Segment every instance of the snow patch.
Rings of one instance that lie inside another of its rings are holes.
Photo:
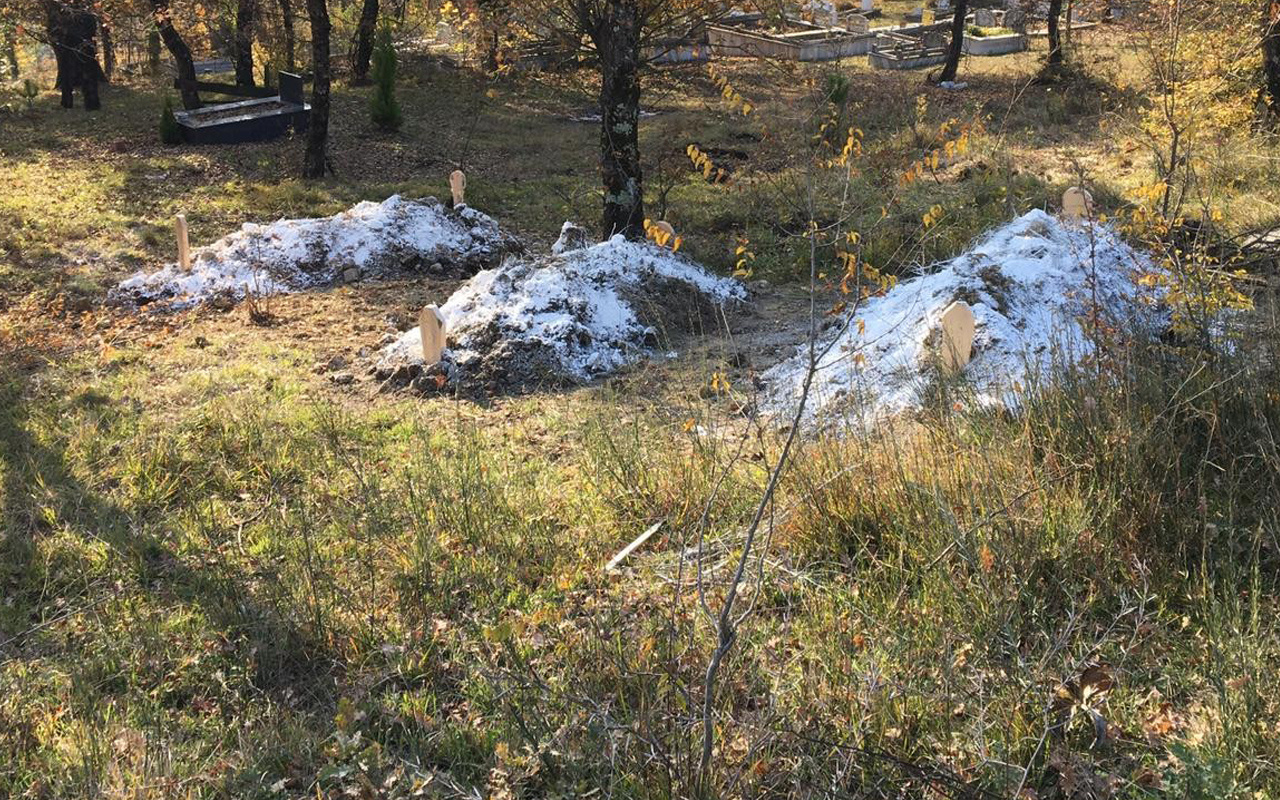
[[[979,406],[1017,406],[1016,382],[1026,387],[1029,375],[1046,375],[1056,360],[1076,359],[1092,351],[1092,343],[1083,333],[1079,320],[1089,314],[1095,298],[1103,319],[1154,322],[1151,306],[1140,303],[1136,275],[1151,269],[1149,261],[1105,226],[1084,222],[1066,223],[1037,209],[993,231],[965,253],[864,302],[855,317],[861,321],[828,335],[818,348],[831,345],[819,361],[806,411],[806,421],[849,415],[870,422],[922,406],[922,394],[935,374],[936,338],[942,312],[953,300],[964,300],[972,309],[976,324],[972,359],[963,371]],[[780,416],[793,413],[809,363],[807,348],[801,346],[795,355],[765,372],[764,408]]]
[[[269,224],[245,223],[240,229],[207,246],[193,249],[190,272],[173,263],[154,273],[139,272],[119,284],[111,293],[112,300],[141,304],[163,300],[171,307],[185,307],[216,297],[240,298],[247,292],[262,294],[291,292],[338,284],[351,269],[360,273],[352,277],[387,277],[438,263],[444,268],[491,266],[514,242],[501,233],[495,220],[465,205],[449,210],[433,198],[412,201],[395,194],[381,203],[366,201],[328,218],[282,219]]]
[[[657,343],[656,321],[679,324],[680,309],[746,299],[746,291],[738,281],[713,276],[693,262],[649,243],[636,243],[617,236],[605,242],[545,257],[509,259],[498,268],[479,272],[448,299],[441,309],[450,345],[446,355],[454,378],[500,382],[512,386],[583,382],[612,372],[649,354]],[[383,350],[375,371],[385,378],[422,364],[420,330],[413,328]]]

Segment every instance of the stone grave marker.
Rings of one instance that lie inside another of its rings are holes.
[[[441,360],[446,341],[445,322],[436,305],[431,304],[424,307],[420,314],[419,323],[424,361],[425,366],[432,366]]]
[[[185,271],[191,271],[190,247],[189,242],[188,225],[184,214],[178,214],[175,219],[175,228],[177,243],[179,266]]]
[[[1093,209],[1093,199],[1089,191],[1081,187],[1071,187],[1063,194],[1062,203],[1062,212],[1064,217],[1071,219],[1091,218]]]
[[[861,0],[861,11],[866,14],[874,12],[874,0]]]
[[[862,35],[868,34],[870,29],[870,24],[868,18],[860,14],[855,13],[848,16],[846,20],[845,28],[852,33]]]
[[[955,301],[944,310],[941,319],[941,329],[940,358],[944,370],[950,373],[958,372],[968,364],[971,358],[975,327],[974,316],[968,304],[962,301]]]
[[[980,8],[975,10],[975,25],[982,28],[991,28],[998,27],[995,13],[991,9],[985,8]]]
[[[921,13],[921,25],[932,25],[935,21],[935,12],[931,9],[924,9]]]

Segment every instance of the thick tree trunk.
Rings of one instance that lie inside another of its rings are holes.
[[[635,0],[605,0],[604,14],[593,36],[600,63],[601,79],[600,106],[602,119],[601,132],[601,168],[604,194],[602,232],[605,238],[620,233],[632,239],[642,238],[644,213],[638,130],[641,92],[639,77],[640,56],[639,49],[639,10]]]
[[[191,51],[173,25],[169,0],[150,0],[154,18],[161,39],[174,59],[179,80],[191,83],[181,89],[181,97],[184,108],[189,109],[200,108],[200,102],[198,93],[194,86],[196,75]]]
[[[952,23],[951,40],[946,61],[939,79],[940,82],[955,81],[960,61],[962,56],[968,3],[967,0],[957,0],[954,4],[955,16]]]
[[[319,178],[324,176],[327,162],[326,151],[328,128],[331,73],[330,58],[330,39],[331,27],[326,0],[305,0],[311,27],[313,85],[312,83],[311,110],[303,167],[303,178]]]
[[[235,64],[236,84],[242,86],[255,86],[252,49],[254,37],[254,26],[257,14],[257,0],[238,0],[235,23]]]
[[[1049,52],[1047,62],[1052,69],[1063,65],[1064,58],[1060,28],[1060,18],[1062,11],[1063,0],[1050,0],[1048,10],[1048,42]]]
[[[353,80],[359,84],[367,81],[374,41],[374,37],[379,11],[379,0],[363,0],[362,10],[357,28],[352,57],[352,64]]]
[[[282,17],[282,23],[285,53],[285,63],[287,71],[293,71],[296,67],[294,13],[291,0],[279,0]]]
[[[74,93],[78,88],[82,91],[85,110],[96,110],[100,108],[98,85],[105,77],[97,60],[94,38],[98,25],[98,20],[92,12],[51,1],[46,7],[49,40],[55,52],[57,71],[56,85],[61,91],[61,106],[71,109],[74,105]]]
[[[1266,103],[1273,114],[1280,113],[1280,0],[1264,0],[1264,34],[1262,42]]]

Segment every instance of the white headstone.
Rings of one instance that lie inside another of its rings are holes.
[[[964,368],[971,359],[975,327],[974,316],[969,306],[964,301],[955,301],[944,310],[941,319],[941,329],[940,356],[942,367],[949,372],[955,372]]]
[[[187,222],[184,214],[177,214],[175,221],[175,228],[177,243],[179,266],[185,271],[190,271],[191,265],[189,239]]]
[[[1062,213],[1065,218],[1091,218],[1093,210],[1093,199],[1089,191],[1081,187],[1072,187],[1063,193],[1062,204]]]
[[[446,341],[445,322],[436,305],[432,304],[424,307],[420,313],[419,322],[424,361],[426,366],[434,365],[441,360]]]
[[[450,186],[454,205],[457,206],[465,204],[466,175],[460,170],[456,170],[450,174]]]
[[[874,0],[861,0],[861,10],[864,14],[866,13],[870,13],[874,11]]]

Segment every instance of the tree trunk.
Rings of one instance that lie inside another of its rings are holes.
[[[257,0],[238,0],[235,23],[235,64],[236,84],[242,86],[255,86],[254,77],[252,48],[254,37],[254,25],[257,13]]]
[[[1267,105],[1273,114],[1280,113],[1280,0],[1264,0],[1264,36],[1262,41],[1265,88]]]
[[[357,28],[352,59],[353,82],[362,83],[367,81],[374,41],[374,35],[379,12],[379,0],[363,0],[363,4],[361,14]]]
[[[967,0],[957,0],[954,4],[955,16],[952,23],[951,38],[947,59],[939,79],[940,82],[955,81],[958,71],[958,67],[962,56],[968,3]]]
[[[4,53],[5,59],[8,63],[8,67],[10,79],[15,80],[19,77],[19,68],[17,56],[16,39],[17,34],[15,26],[10,25],[5,27],[4,40]]]
[[[1052,69],[1061,66],[1064,60],[1060,28],[1060,18],[1062,11],[1063,0],[1050,0],[1048,10],[1048,42],[1049,52],[1047,62]]]
[[[639,46],[640,21],[637,0],[605,0],[604,12],[593,36],[600,63],[601,79],[600,103],[601,115],[601,168],[604,194],[602,232],[605,238],[620,233],[631,239],[642,239],[644,212],[638,130],[641,92],[639,78],[640,55]]]
[[[330,39],[331,27],[326,0],[305,0],[311,27],[313,85],[312,83],[311,109],[303,167],[303,178],[320,178],[324,176],[327,162],[326,153],[329,113],[329,100],[331,76],[330,53]]]
[[[74,107],[74,93],[78,88],[83,92],[84,109],[95,110],[100,108],[98,85],[105,77],[97,60],[94,38],[98,25],[98,20],[92,12],[55,2],[48,2],[46,8],[49,40],[55,52],[57,71],[56,87],[61,90],[61,105],[68,109]]]
[[[110,27],[105,20],[99,19],[99,31],[102,39],[103,57],[103,63],[102,67],[106,80],[110,81],[112,75],[115,67],[115,51],[113,42],[110,31]]]
[[[282,17],[282,22],[285,51],[285,63],[287,71],[293,71],[296,65],[295,44],[294,14],[291,0],[279,0]]]
[[[201,104],[194,84],[196,77],[191,51],[173,25],[169,0],[150,0],[154,18],[161,39],[174,59],[179,80],[191,83],[181,89],[181,97],[184,108],[189,109],[199,108]]]

